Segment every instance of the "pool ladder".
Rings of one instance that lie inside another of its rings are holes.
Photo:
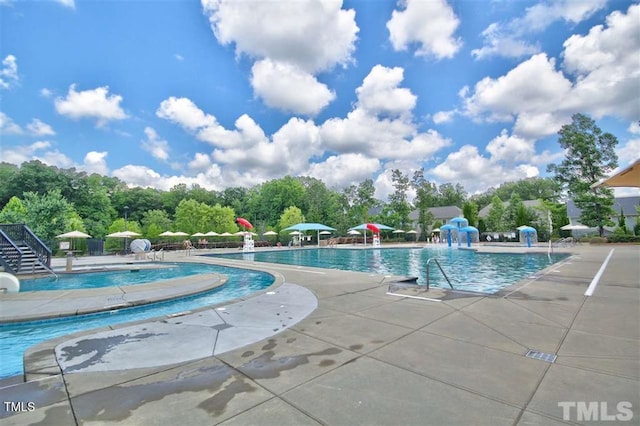
[[[452,290],[454,288],[446,274],[436,258],[429,258],[426,263],[426,275],[427,291],[429,290],[430,286],[430,273],[429,275],[430,267],[430,263],[433,261],[437,266],[448,283]]]

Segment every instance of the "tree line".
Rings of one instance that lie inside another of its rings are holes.
[[[325,223],[344,233],[349,228],[363,222],[379,222],[405,231],[415,223],[408,216],[417,210],[417,222],[423,230],[439,226],[429,211],[431,207],[458,206],[472,225],[483,231],[508,231],[525,224],[548,228],[547,217],[551,215],[555,230],[568,222],[563,198],[569,195],[586,210],[585,224],[590,225],[596,221],[606,224],[607,210],[613,203],[612,191],[605,189],[591,190],[589,186],[617,164],[613,147],[617,141],[612,135],[602,133],[589,118],[578,114],[571,125],[562,126],[559,143],[568,153],[564,163],[548,166],[554,176],[546,178],[531,178],[506,183],[471,197],[460,184],[448,183],[438,185],[426,179],[424,168],[409,174],[397,169],[392,171],[393,191],[386,202],[376,199],[373,179],[368,179],[340,190],[328,187],[319,179],[304,176],[300,177],[285,176],[250,188],[230,187],[220,191],[208,190],[198,185],[179,184],[166,191],[153,188],[131,187],[118,178],[49,166],[37,160],[26,162],[19,167],[10,163],[0,162],[0,223],[25,223],[45,241],[53,243],[55,235],[77,229],[101,239],[109,233],[124,230],[126,215],[127,229],[140,232],[153,241],[165,230],[178,230],[189,233],[213,231],[233,233],[238,230],[233,218],[241,216],[252,222],[260,233],[269,230],[278,232],[285,227],[300,221]],[[540,200],[543,212],[524,207],[523,200]],[[489,215],[482,221],[478,216],[479,210],[491,204]],[[596,218],[594,211],[596,204],[599,210]],[[581,168],[590,170],[587,175]]]

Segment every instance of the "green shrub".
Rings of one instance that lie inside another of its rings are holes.
[[[607,238],[599,237],[592,237],[589,242],[591,244],[602,244],[607,243]]]
[[[640,243],[640,236],[627,234],[625,235],[613,235],[609,238],[609,242],[616,243]]]

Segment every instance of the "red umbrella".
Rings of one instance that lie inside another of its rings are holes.
[[[377,226],[371,223],[367,223],[366,228],[377,234],[379,234],[380,230]]]
[[[235,222],[240,225],[246,228],[250,228],[249,229],[253,228],[253,225],[247,220],[243,218],[239,217],[240,218],[236,218]]]

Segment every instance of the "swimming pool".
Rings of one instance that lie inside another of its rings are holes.
[[[146,266],[142,268],[132,265],[126,270],[79,273],[61,274],[57,280],[49,277],[25,280],[20,281],[20,292],[35,291],[69,290],[98,288],[116,286],[141,284],[166,280],[204,273],[208,271],[206,265],[186,263],[182,264],[168,264],[162,263],[156,268],[150,268]]]
[[[216,304],[241,297],[268,287],[273,283],[274,277],[268,273],[213,265],[198,264],[200,273],[213,273],[224,274],[228,276],[228,280],[225,285],[201,294],[164,302],[102,313],[69,317],[58,319],[35,321],[11,324],[0,324],[0,378],[8,377],[23,373],[23,353],[31,346],[53,338],[84,330],[166,315]]]
[[[537,254],[533,253],[519,254],[490,254],[445,247],[441,248],[399,248],[377,249],[307,249],[281,250],[250,253],[210,255],[215,257],[238,258],[253,261],[289,264],[323,268],[368,272],[385,275],[415,276],[422,285],[426,285],[426,263],[429,258],[436,258],[456,289],[492,294],[567,257],[567,254]],[[448,288],[448,284],[435,266],[430,272],[430,282],[432,286]]]

